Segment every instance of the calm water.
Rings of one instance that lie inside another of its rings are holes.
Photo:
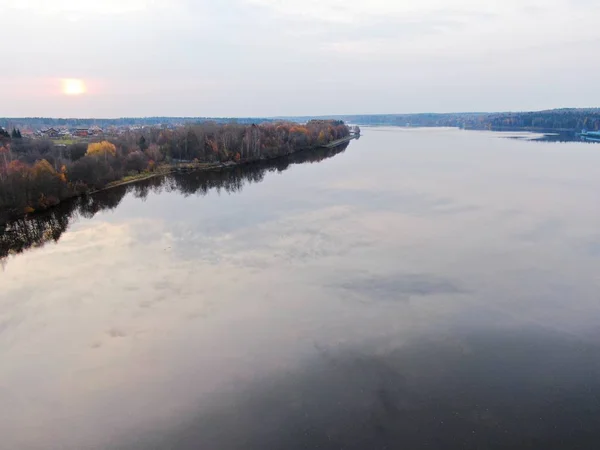
[[[2,234],[0,284],[0,449],[33,449],[226,449],[598,449],[600,438],[600,145],[534,142],[483,132],[381,128],[367,130],[344,151],[300,155],[272,166],[256,166],[232,172],[181,176],[121,189],[52,212]]]

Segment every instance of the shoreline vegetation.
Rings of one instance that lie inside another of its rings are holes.
[[[0,226],[13,220],[49,209],[68,199],[83,196],[177,172],[217,171],[250,163],[275,159],[305,150],[338,147],[361,135],[357,126],[351,130],[342,120],[311,120],[304,124],[289,122],[268,122],[257,125],[221,124],[210,122],[167,128],[155,126],[131,130],[117,136],[100,136],[87,142],[75,142],[69,145],[57,144],[47,139],[25,138],[18,129],[0,136]]]
[[[180,192],[185,195],[193,195],[204,196],[215,190],[223,190],[228,193],[241,192],[247,185],[261,182],[269,172],[283,172],[297,164],[317,163],[334,157],[344,152],[350,143],[344,138],[345,142],[330,148],[321,146],[296,152],[268,160],[260,160],[244,164],[238,164],[214,170],[204,170],[174,171],[128,182],[120,183],[91,195],[84,195],[66,200],[54,207],[9,222],[0,228],[0,271],[10,255],[19,254],[31,248],[41,247],[47,243],[58,241],[71,224],[79,218],[91,218],[100,212],[117,208],[128,192],[137,198],[144,199],[152,192],[160,193],[165,190]]]
[[[193,172],[214,171],[226,169],[254,163],[258,161],[269,161],[289,155],[278,155],[271,158],[265,158],[257,160],[249,160],[236,162],[216,163],[200,163],[166,164],[158,168],[153,172],[146,172],[136,175],[127,176],[122,179],[107,184],[104,188],[86,193],[85,195],[90,195],[117,187],[135,183],[158,177],[180,172]],[[315,150],[320,148],[331,149],[338,147],[360,137],[356,134],[352,134],[346,137],[341,138],[324,145],[317,145],[297,150],[292,153]]]
[[[571,134],[579,133],[583,130],[592,131],[600,131],[600,108],[564,108],[541,111],[523,112],[503,112],[439,113],[401,114],[351,115],[334,116],[334,118],[363,126],[440,127],[455,127],[468,130],[513,131],[552,132]]]

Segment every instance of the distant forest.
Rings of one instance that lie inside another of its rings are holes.
[[[600,131],[600,108],[590,108],[584,109],[567,108],[532,112],[510,112],[492,113],[486,112],[464,113],[447,113],[351,115],[343,115],[323,117],[317,116],[266,118],[240,118],[162,117],[105,119],[0,118],[0,127],[10,131],[15,127],[37,129],[52,127],[86,127],[97,126],[101,127],[154,126],[171,127],[175,126],[208,123],[248,125],[255,123],[264,123],[286,121],[306,122],[310,120],[332,118],[353,124],[379,126],[454,127],[485,130],[503,130],[526,129],[538,131],[551,130],[578,132],[584,129],[591,131]]]
[[[590,108],[588,109],[561,109],[533,112],[477,113],[420,114],[363,115],[335,116],[339,119],[349,123],[361,125],[413,126],[426,127],[456,127],[468,129],[493,130],[518,130],[580,132],[584,129],[591,131],[600,131],[600,108]]]
[[[291,154],[300,150],[323,146],[350,135],[350,129],[340,120],[313,120],[304,125],[287,122],[268,122],[257,125],[223,124],[212,122],[182,126],[172,129],[158,127],[130,130],[115,136],[100,136],[89,142],[75,142],[69,145],[56,144],[51,140],[24,137],[16,131],[0,135],[0,223],[10,218],[56,205],[63,199],[100,189],[125,177],[169,169],[173,164],[184,163],[196,168],[219,164],[233,165],[239,163],[268,159]]]

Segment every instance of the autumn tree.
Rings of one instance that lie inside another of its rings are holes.
[[[326,144],[327,142],[327,138],[324,130],[321,130],[318,137],[318,143],[322,145]]]
[[[53,167],[47,160],[43,159],[36,162],[30,171],[30,188],[33,195],[30,203],[34,208],[39,207],[45,208],[58,203],[61,196],[61,192],[64,184],[60,176]]]
[[[89,156],[93,156],[95,157],[102,156],[106,158],[108,155],[112,156],[116,156],[116,146],[108,141],[104,141],[96,143],[91,143],[88,145],[87,154]]]
[[[151,144],[145,152],[144,152],[149,160],[156,162],[162,161],[164,158],[164,156],[160,149],[158,145],[154,144]]]
[[[138,173],[144,170],[147,166],[148,159],[143,152],[139,151],[134,151],[127,155],[125,162],[125,170],[129,172],[132,171],[137,171]]]
[[[69,180],[75,185],[77,190],[83,189],[94,188],[98,189],[103,187],[108,183],[117,179],[122,176],[122,171],[115,170],[108,158],[86,156],[72,164],[69,170]]]
[[[302,126],[294,126],[290,129],[289,136],[290,140],[294,148],[302,148],[306,147],[310,145],[310,140],[309,131],[306,127]]]
[[[29,173],[29,167],[25,164],[17,160],[12,160],[3,168],[2,185],[2,189],[0,189],[0,209],[16,209],[23,210],[28,204],[28,199],[30,198]]]

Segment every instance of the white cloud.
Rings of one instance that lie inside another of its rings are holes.
[[[244,0],[250,4],[265,7],[282,14],[336,22],[359,22],[369,18],[380,17],[392,19],[397,18],[407,18],[444,11],[450,13],[458,14],[462,13],[469,14],[475,13],[486,14],[511,14],[522,10],[524,5],[531,6],[538,6],[547,5],[549,2],[514,0],[483,2],[476,0],[421,0],[417,1],[395,0],[371,0],[367,2],[359,0]]]
[[[471,57],[480,58],[496,52],[533,50],[539,47],[561,46],[600,38],[600,30],[596,25],[600,4],[571,3],[565,0],[549,0],[545,2],[534,0],[506,0],[502,2],[483,2],[472,0],[444,0],[398,1],[374,0],[369,2],[328,0],[244,0],[250,3],[270,10],[280,16],[311,22],[309,29],[319,28],[315,23],[327,22],[318,38],[319,47],[325,51],[370,61],[397,56],[418,58],[432,56],[445,59],[457,57],[461,60]]]
[[[7,8],[18,10],[23,10],[45,14],[95,14],[106,15],[123,14],[143,11],[149,9],[163,6],[168,3],[164,0],[62,0],[5,0]]]

